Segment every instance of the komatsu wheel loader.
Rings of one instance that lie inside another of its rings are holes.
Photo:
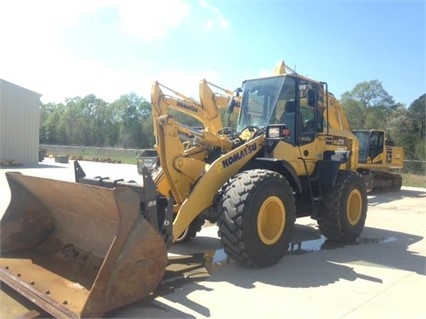
[[[188,129],[165,112],[153,121],[156,126],[157,149],[161,165],[161,173],[165,187],[160,191],[173,199],[175,216],[172,232],[176,238],[199,217],[218,224],[222,242],[228,255],[245,264],[260,267],[272,265],[284,255],[289,242],[296,217],[310,216],[317,220],[322,233],[332,240],[354,240],[359,236],[365,222],[367,207],[366,189],[362,178],[357,174],[358,156],[358,140],[350,131],[335,129],[327,125],[328,113],[328,90],[326,84],[314,81],[294,73],[244,81],[242,88],[242,98],[237,130],[226,135],[226,139],[232,141],[232,150],[212,153],[201,132],[199,142],[190,147],[185,147],[180,134]],[[154,82],[151,98],[154,111],[163,109],[165,96]]]
[[[101,317],[105,312],[142,298],[151,292],[160,281],[167,263],[167,249],[197,218],[217,223],[221,240],[227,254],[240,263],[255,267],[266,267],[277,263],[286,253],[297,217],[308,216],[316,220],[323,235],[332,240],[354,241],[363,230],[367,214],[367,195],[365,183],[357,172],[359,141],[349,130],[340,130],[327,125],[330,105],[327,84],[292,73],[244,81],[241,90],[241,103],[236,131],[222,131],[218,126],[210,140],[205,138],[205,129],[195,130],[177,122],[163,106],[167,98],[155,81],[151,91],[157,152],[161,169],[152,179],[145,166],[143,184],[88,177],[75,161],[76,184],[11,173],[7,173],[12,200],[0,223],[1,237],[0,279],[54,317]]]

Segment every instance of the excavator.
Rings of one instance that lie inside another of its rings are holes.
[[[367,191],[372,192],[399,191],[402,185],[402,177],[399,172],[403,168],[405,156],[404,151],[402,147],[395,146],[392,140],[388,138],[385,131],[372,129],[373,130],[353,130],[353,132],[360,142],[358,172],[367,180]]]
[[[329,113],[328,122],[331,127],[341,130],[345,130],[352,131],[359,141],[358,160],[358,173],[362,176],[366,183],[368,192],[399,191],[402,185],[402,177],[399,172],[403,168],[405,156],[403,148],[394,145],[393,141],[387,136],[385,131],[380,129],[351,129],[349,122],[345,114],[342,106],[330,92],[329,94]]]
[[[296,218],[308,216],[317,221],[320,232],[331,241],[355,241],[363,230],[367,215],[367,187],[358,172],[359,141],[352,132],[327,125],[331,108],[327,85],[292,72],[243,81],[236,130],[223,130],[221,124],[210,126],[215,113],[210,113],[204,103],[198,112],[205,114],[208,126],[195,129],[178,122],[167,109],[168,98],[157,81],[153,83],[151,94],[155,137],[160,169],[157,174],[143,167],[141,183],[97,177],[88,177],[79,162],[74,162],[75,182],[66,182],[7,172],[6,176],[11,190],[11,201],[0,222],[1,238],[0,281],[35,305],[34,311],[27,307],[27,318],[42,310],[54,317],[69,318],[100,317],[109,311],[146,297],[161,281],[168,259],[168,249],[196,219],[203,219],[217,224],[219,237],[228,256],[244,266],[262,268],[276,264],[285,255],[291,240]],[[185,100],[180,107],[191,111],[194,105]]]

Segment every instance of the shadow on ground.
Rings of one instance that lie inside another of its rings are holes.
[[[226,282],[245,289],[254,289],[256,282],[282,287],[300,288],[304,289],[329,285],[341,280],[353,281],[358,280],[364,280],[379,284],[383,282],[382,277],[373,277],[363,273],[356,272],[353,267],[344,264],[362,265],[373,267],[404,270],[426,276],[425,270],[426,258],[408,250],[409,246],[423,239],[423,237],[411,234],[370,227],[366,227],[362,235],[356,242],[348,243],[338,243],[326,240],[315,227],[303,225],[296,225],[294,239],[289,248],[287,255],[277,264],[272,267],[261,269],[254,269],[243,266],[229,259],[223,250],[219,239],[211,237],[197,237],[190,242],[172,246],[171,251],[174,255],[170,257],[170,262],[163,280],[151,297],[133,305],[135,314],[141,314],[141,307],[148,311],[153,309],[160,310],[162,318],[194,318],[190,315],[155,300],[159,295],[174,303],[182,305],[205,317],[209,317],[210,313],[208,308],[191,300],[187,295],[196,290],[212,290],[205,286],[201,282]],[[132,313],[132,308],[126,310],[126,316]],[[111,315],[119,316],[120,310]]]

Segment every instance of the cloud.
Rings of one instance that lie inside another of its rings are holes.
[[[208,18],[205,23],[205,27],[207,30],[211,30],[217,26],[223,29],[227,29],[230,25],[229,21],[225,18],[221,11],[216,7],[204,0],[200,0],[199,3],[200,6],[214,13],[214,17],[212,18]]]
[[[273,75],[273,74],[272,70],[261,69],[259,72],[259,77],[268,77]]]
[[[199,84],[201,80],[205,79],[212,83],[217,83],[219,78],[217,72],[214,70],[206,69],[201,71],[193,72],[189,72],[171,71],[163,72],[158,75],[159,82],[164,85],[188,97],[198,100],[199,96]]]
[[[2,41],[2,50],[0,50],[0,77],[11,82],[42,94],[41,102],[64,102],[65,98],[82,97],[92,93],[108,102],[112,102],[122,94],[133,92],[149,100],[152,81],[157,79],[174,89],[194,98],[198,98],[198,83],[203,78],[215,83],[218,77],[215,71],[207,70],[191,72],[170,70],[162,72],[158,67],[153,68],[150,62],[143,59],[128,69],[123,66],[127,63],[109,64],[103,60],[90,58],[81,49],[79,55],[75,49],[70,47],[64,32],[75,35],[74,31],[82,28],[88,20],[103,23],[105,16],[109,16],[108,27],[120,30],[123,35],[147,41],[159,39],[166,36],[174,28],[179,27],[184,20],[190,17],[190,2],[182,0],[131,1],[107,0],[76,0],[67,2],[54,0],[15,0],[13,1],[0,1],[0,37]],[[220,11],[203,0],[202,5],[211,19],[211,28],[228,26]]]
[[[187,2],[179,0],[134,1],[106,0],[102,1],[88,0],[76,0],[68,2],[52,0],[17,0],[13,1],[0,1],[0,37],[2,41],[2,50],[0,50],[0,78],[4,79],[42,94],[41,102],[63,102],[67,97],[84,96],[92,93],[105,100],[111,102],[121,95],[134,91],[148,99],[151,80],[141,83],[142,78],[152,78],[150,74],[143,74],[144,66],[140,65],[129,69],[115,66],[72,53],[73,51],[65,41],[64,32],[71,32],[82,25],[85,18],[97,18],[100,11],[106,9],[113,13],[110,25],[117,27],[125,34],[140,39],[157,39],[167,34],[172,28],[177,27],[189,13],[189,6]]]
[[[117,3],[120,19],[120,29],[130,36],[146,40],[158,39],[163,37],[173,28],[177,27],[189,14],[190,8],[188,2],[179,0],[165,0],[147,1],[131,0],[129,1],[118,1]]]

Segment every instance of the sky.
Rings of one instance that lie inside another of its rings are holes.
[[[282,60],[299,73],[315,80],[327,82],[329,89],[339,99],[344,92],[350,91],[360,82],[378,80],[395,101],[408,106],[426,92],[425,58],[426,36],[426,0],[330,0],[326,1],[302,0],[237,0],[222,1],[204,0],[75,0],[71,1],[53,0],[0,0],[0,78],[39,93],[43,103],[59,103],[71,98],[93,94],[107,102],[112,102],[121,96],[133,92],[149,101],[152,82],[157,81],[188,96],[198,98],[198,82],[203,79],[230,90],[240,87],[243,80],[271,75],[274,67]]]

